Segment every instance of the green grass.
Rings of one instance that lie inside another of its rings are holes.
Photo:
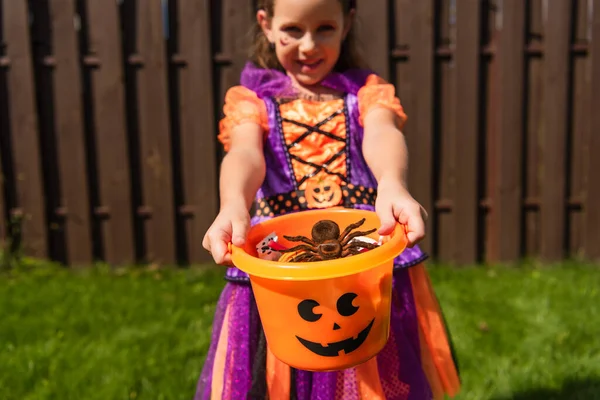
[[[0,399],[86,399],[191,399],[210,338],[210,326],[215,303],[222,287],[222,270],[209,269],[165,270],[153,271],[138,269],[111,271],[101,268],[78,272],[36,266],[31,269],[0,273]],[[478,400],[539,399],[600,399],[600,268],[575,264],[566,264],[557,267],[483,268],[453,269],[431,266],[431,276],[450,327],[459,359],[464,390],[458,398]]]

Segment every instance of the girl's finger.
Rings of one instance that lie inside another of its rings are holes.
[[[407,235],[407,242],[408,240],[407,246],[410,248],[414,247],[417,244],[424,238],[420,236],[419,236],[413,232],[408,232]]]
[[[203,248],[209,252],[210,254],[211,252],[211,248],[210,244],[209,233],[207,233],[204,237],[202,243]]]
[[[411,247],[413,246],[423,239],[425,235],[425,225],[423,220],[420,215],[414,215],[409,217],[407,227],[407,238]]]
[[[226,254],[228,253],[228,243],[231,241],[230,236],[225,230],[219,229],[215,229],[208,235],[209,241],[209,251],[217,264],[221,264],[224,262]]]
[[[244,244],[247,233],[249,229],[249,221],[246,219],[238,219],[233,221],[232,222],[232,240],[233,244],[237,246],[241,246]]]
[[[393,213],[392,206],[383,207],[378,207],[376,211],[381,223],[381,225],[378,231],[378,234],[383,236],[388,235],[392,233],[396,225],[396,219]]]
[[[232,266],[233,265],[231,257],[231,253],[227,253],[224,258],[221,264],[220,265],[228,266]]]
[[[420,210],[423,221],[425,221],[425,223],[428,219],[428,213],[423,206],[420,206]]]
[[[211,247],[212,249],[211,255],[212,253],[213,258],[217,264],[222,265],[225,261],[226,257],[228,254],[228,247],[226,242],[222,240],[218,240],[218,241],[213,242]]]

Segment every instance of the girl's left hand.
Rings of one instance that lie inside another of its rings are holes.
[[[427,218],[427,213],[424,209],[410,194],[404,186],[399,180],[388,180],[382,179],[378,186],[378,192],[376,202],[376,212],[381,222],[381,226],[378,233],[383,236],[391,234],[393,231],[397,222],[405,225],[407,230],[408,247],[412,247],[422,240],[425,236],[425,221]]]

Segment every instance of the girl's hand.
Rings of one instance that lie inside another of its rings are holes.
[[[203,240],[203,246],[212,256],[215,262],[220,265],[231,265],[231,255],[229,249],[229,242],[237,246],[243,246],[250,226],[250,220],[249,213],[244,204],[229,204],[222,207],[217,217],[206,233]]]
[[[407,231],[408,247],[412,247],[422,240],[425,236],[425,221],[427,218],[427,213],[423,208],[410,194],[402,184],[400,180],[389,179],[391,180],[382,179],[378,186],[378,193],[376,203],[376,210],[381,222],[381,226],[378,232],[382,236],[391,234],[393,231],[397,222],[406,225]]]

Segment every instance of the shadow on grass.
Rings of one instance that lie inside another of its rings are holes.
[[[523,391],[507,397],[496,397],[492,400],[593,400],[600,399],[600,377],[596,378],[589,378],[580,380],[570,379],[565,381],[561,388],[553,389],[540,388]]]

